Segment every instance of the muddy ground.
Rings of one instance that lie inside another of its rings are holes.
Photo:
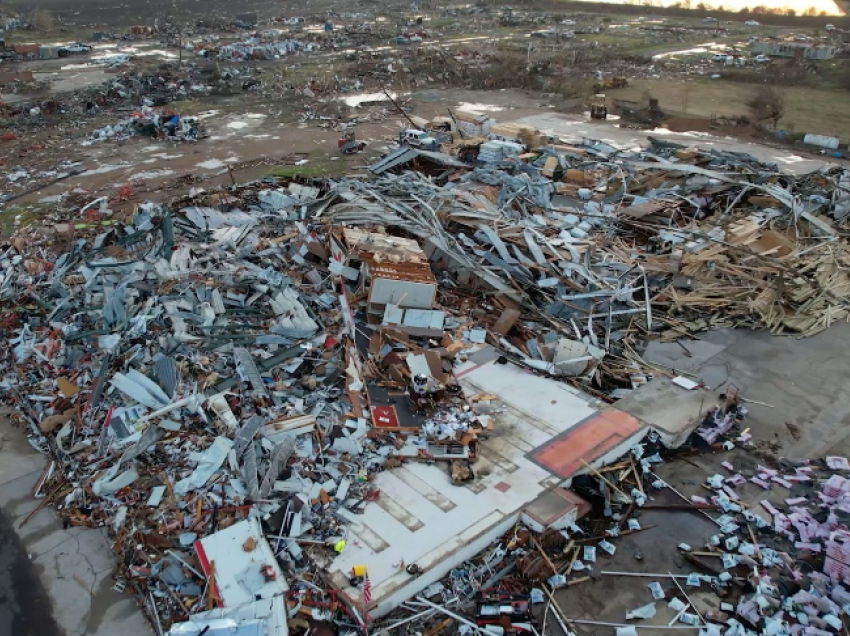
[[[40,582],[37,566],[32,563],[22,542],[16,533],[10,519],[0,509],[0,633],[18,636],[62,636],[63,632],[53,618],[50,599]]]
[[[84,137],[61,142],[50,152],[73,162],[82,173],[17,198],[0,216],[6,229],[18,214],[30,218],[45,213],[67,193],[81,188],[92,197],[109,196],[122,184],[131,184],[133,195],[124,205],[128,208],[145,199],[164,201],[186,193],[191,187],[210,187],[261,178],[272,174],[314,177],[337,177],[355,174],[365,175],[368,163],[389,151],[406,121],[387,104],[361,109],[389,113],[384,121],[357,125],[357,138],[369,143],[363,154],[344,156],[336,151],[340,133],[329,127],[325,128],[298,122],[286,108],[273,101],[230,98],[193,103],[191,110],[203,118],[211,137],[194,143],[151,140],[137,137],[122,141],[92,141]],[[594,122],[584,114],[556,113],[551,102],[537,94],[514,90],[482,91],[431,89],[403,96],[414,114],[428,118],[456,110],[469,110],[490,115],[498,121],[516,121],[536,127],[548,134],[570,140],[599,139],[626,149],[646,144],[649,136],[658,136],[687,145],[696,144],[750,153],[761,159],[778,163],[785,170],[802,174],[820,168],[826,161],[816,154],[708,133],[675,133],[662,129],[643,131],[622,127],[620,121]],[[101,124],[109,118],[99,117]]]

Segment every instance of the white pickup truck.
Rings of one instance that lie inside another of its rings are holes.
[[[70,55],[87,53],[92,51],[92,47],[89,45],[81,43],[75,43],[62,47],[59,51],[60,57]]]
[[[435,151],[439,149],[439,142],[434,138],[428,135],[428,133],[422,130],[410,129],[406,129],[400,132],[399,139],[400,144],[422,149],[422,150]]]

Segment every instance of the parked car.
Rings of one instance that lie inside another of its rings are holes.
[[[719,53],[714,55],[711,59],[712,62],[725,63],[730,62],[733,58],[733,56],[723,53]]]
[[[759,22],[754,20],[749,20],[744,23],[746,26],[755,27],[761,26]]]
[[[836,29],[835,25],[831,24],[828,24],[824,27],[826,31],[831,31]]]
[[[704,24],[705,23],[715,23],[719,20],[715,19],[717,18],[711,17],[710,16],[703,19]]]
[[[439,143],[424,130],[405,129],[400,134],[399,141],[402,145],[406,145],[424,150],[435,151],[439,149]]]
[[[89,45],[81,43],[76,43],[61,48],[58,52],[58,55],[61,57],[71,55],[88,53],[92,51],[92,47]]]
[[[575,26],[576,22],[570,19],[566,19],[561,22],[562,25],[569,26]]]
[[[767,55],[763,54],[759,54],[754,58],[754,62],[758,64],[764,64],[769,63],[771,62],[771,58]]]
[[[536,31],[531,33],[531,37],[544,38],[555,38],[558,34],[557,30],[552,28]]]

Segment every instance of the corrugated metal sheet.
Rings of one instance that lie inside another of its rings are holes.
[[[418,153],[414,148],[403,146],[395,151],[380,159],[376,162],[368,166],[368,170],[374,174],[380,174],[409,161],[416,157]]]
[[[369,166],[368,170],[374,174],[381,174],[394,168],[409,162],[419,157],[423,158],[439,165],[448,167],[465,168],[472,167],[467,164],[445,153],[422,150],[405,146],[403,146]]]

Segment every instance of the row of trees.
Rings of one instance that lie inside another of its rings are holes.
[[[815,7],[811,6],[801,11],[796,10],[791,7],[770,7],[763,5],[759,5],[752,7],[743,7],[738,10],[739,13],[746,14],[759,14],[763,15],[768,14],[794,16],[829,16],[827,12],[822,10],[820,11]],[[722,5],[711,5],[704,2],[699,2],[695,4],[690,0],[680,0],[669,6],[684,9],[695,9],[705,11],[713,10],[720,12],[733,12],[734,8],[727,8]],[[647,0],[647,4],[652,5],[652,0]]]

